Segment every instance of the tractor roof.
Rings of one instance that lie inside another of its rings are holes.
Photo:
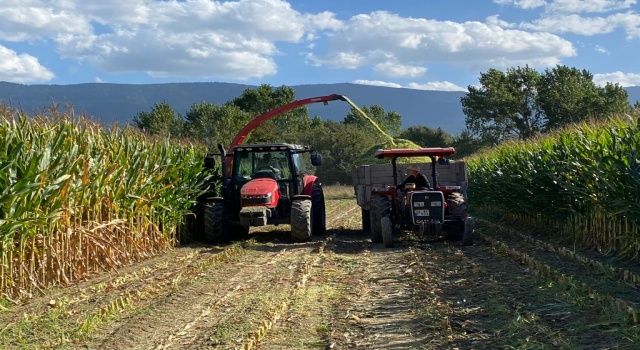
[[[375,152],[375,157],[380,159],[385,158],[408,157],[422,157],[426,156],[430,157],[432,156],[443,157],[455,154],[455,149],[452,147],[448,147],[446,148],[429,148],[407,149],[386,149],[384,150],[380,149]]]
[[[259,151],[257,152],[284,150],[292,150],[296,151],[301,150],[309,150],[309,146],[304,146],[293,144],[281,143],[275,144],[246,144],[240,145],[234,148],[235,150],[244,151]]]

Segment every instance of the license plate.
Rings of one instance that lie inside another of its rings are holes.
[[[429,210],[416,210],[414,211],[415,215],[416,216],[429,216]]]
[[[426,203],[422,202],[415,202],[413,203],[414,207],[423,207],[425,206],[424,204]]]

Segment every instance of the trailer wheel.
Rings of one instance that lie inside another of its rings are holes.
[[[312,235],[326,235],[326,214],[324,196],[322,186],[320,183],[316,182],[313,187],[311,199],[312,221]]]
[[[293,241],[306,241],[311,238],[312,230],[312,209],[312,201],[309,199],[297,199],[292,202],[291,211],[291,236]]]
[[[381,219],[384,217],[390,217],[391,213],[391,204],[389,199],[385,196],[376,195],[371,197],[370,212],[370,218],[371,236],[372,242],[377,243],[383,242],[381,223]]]
[[[371,223],[370,210],[362,209],[361,208],[362,224],[362,231],[365,233],[370,233],[371,231]]]
[[[225,222],[224,217],[224,202],[210,202],[205,204],[204,211],[204,232],[205,240],[209,243],[220,243],[227,240],[227,236],[228,226]]]
[[[392,236],[393,228],[392,223],[390,217],[386,216],[388,217],[385,217],[381,218],[381,233],[382,239],[384,246],[388,248],[393,246],[393,234]]]

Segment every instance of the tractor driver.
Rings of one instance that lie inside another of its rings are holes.
[[[406,168],[410,175],[397,187],[400,189],[404,189],[407,183],[414,183],[417,189],[423,188],[424,189],[428,189],[431,187],[429,181],[425,175],[421,173],[419,167],[416,165],[410,165]]]
[[[259,164],[256,171],[267,171],[273,173],[276,179],[281,178],[281,170],[276,158],[272,156],[271,152],[267,152],[263,154],[261,159],[259,160]]]

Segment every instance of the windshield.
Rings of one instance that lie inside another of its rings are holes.
[[[291,179],[291,173],[288,160],[288,151],[268,151],[266,152],[237,152],[234,164],[234,176],[236,181],[246,181],[251,179],[263,177],[272,178],[278,180],[287,180]]]

